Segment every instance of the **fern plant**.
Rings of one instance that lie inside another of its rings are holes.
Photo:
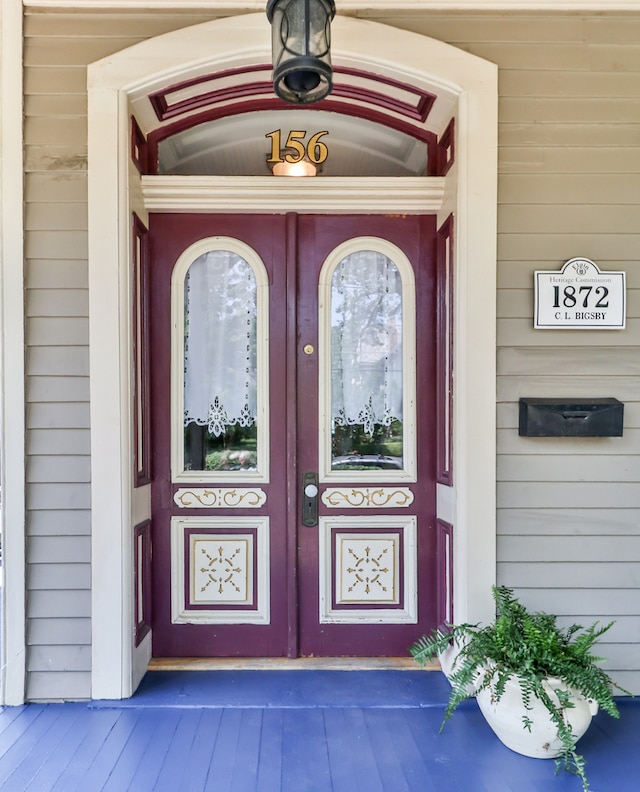
[[[521,687],[524,708],[523,727],[531,731],[532,722],[529,716],[532,699],[538,698],[548,711],[562,746],[555,769],[566,768],[580,777],[585,792],[589,789],[584,758],[575,751],[576,738],[564,714],[565,710],[574,706],[569,690],[556,690],[556,702],[542,684],[549,677],[556,677],[588,699],[592,699],[611,716],[618,718],[619,714],[612,692],[613,686],[623,693],[629,693],[612,681],[599,664],[604,659],[591,653],[593,646],[614,622],[600,627],[598,621],[586,629],[577,624],[564,629],[557,625],[557,617],[541,612],[530,613],[518,600],[511,589],[501,586],[492,589],[497,611],[496,622],[485,627],[469,624],[452,625],[448,631],[434,630],[430,637],[424,636],[408,650],[418,665],[422,666],[454,645],[456,653],[449,678],[452,687],[441,730],[460,703],[491,685],[494,698],[499,701],[510,677],[517,677]]]

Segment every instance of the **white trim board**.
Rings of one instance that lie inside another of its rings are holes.
[[[370,213],[420,214],[438,212],[443,207],[446,180],[439,177],[404,177],[400,179],[384,177],[325,177],[321,179],[298,178],[294,179],[253,176],[246,177],[218,176],[160,176],[142,176],[141,183],[146,210],[152,212],[256,212],[263,211],[271,213],[350,213],[359,203]]]
[[[640,11],[640,0],[390,0],[340,0],[339,13],[366,12],[370,17],[387,12],[435,10],[450,11],[469,10],[492,11],[572,11],[576,12],[591,11]],[[152,9],[203,10],[220,15],[245,11],[264,11],[267,0],[254,0],[249,2],[240,0],[24,0],[25,8],[101,10],[137,10]]]
[[[269,23],[262,13],[231,17],[175,31],[143,42],[89,66],[88,81],[90,353],[92,465],[92,616],[94,625],[92,651],[92,694],[94,698],[122,698],[133,693],[135,660],[132,591],[132,407],[130,375],[131,321],[128,231],[130,224],[129,163],[129,115],[131,102],[159,88],[199,74],[269,60],[271,47]],[[338,15],[332,26],[334,64],[351,64],[432,90],[446,108],[456,108],[456,163],[446,176],[448,182],[457,177],[457,190],[447,190],[446,212],[456,212],[456,292],[455,429],[456,489],[451,493],[452,521],[455,526],[455,621],[486,621],[494,617],[490,587],[495,581],[495,395],[497,156],[497,66],[439,41],[372,22]],[[365,195],[353,208],[367,206]]]

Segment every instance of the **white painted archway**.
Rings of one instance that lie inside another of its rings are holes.
[[[215,21],[148,40],[89,67],[89,251],[92,474],[92,695],[96,698],[119,698],[132,695],[151,655],[148,637],[136,650],[134,642],[132,527],[149,511],[148,488],[132,490],[131,307],[129,233],[131,208],[139,198],[130,191],[129,101],[161,87],[218,70],[270,61],[270,30],[264,13]],[[454,489],[438,485],[438,516],[454,525],[454,619],[480,622],[493,617],[490,585],[495,582],[495,394],[497,110],[497,71],[494,65],[435,40],[367,21],[337,17],[332,25],[334,65],[354,66],[423,87],[444,97],[456,111],[456,150],[455,185],[450,176],[442,204],[443,219],[452,210],[456,215],[455,270],[454,456],[456,461]]]

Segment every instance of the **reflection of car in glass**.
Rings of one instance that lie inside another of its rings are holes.
[[[403,466],[401,457],[394,457],[381,454],[368,454],[364,455],[355,453],[349,455],[334,457],[332,460],[332,470],[355,470],[376,469],[385,470],[402,469]]]

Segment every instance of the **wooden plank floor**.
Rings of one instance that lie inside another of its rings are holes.
[[[136,696],[124,702],[88,702],[28,705],[0,711],[0,790],[12,792],[305,792],[548,792],[581,792],[579,779],[565,772],[555,775],[553,761],[524,758],[503,747],[485,723],[474,702],[466,703],[439,734],[448,685],[440,673],[405,671],[228,671],[218,672],[149,672]],[[592,792],[637,792],[640,788],[640,702],[622,699],[620,721],[600,713],[579,745],[586,758]]]

